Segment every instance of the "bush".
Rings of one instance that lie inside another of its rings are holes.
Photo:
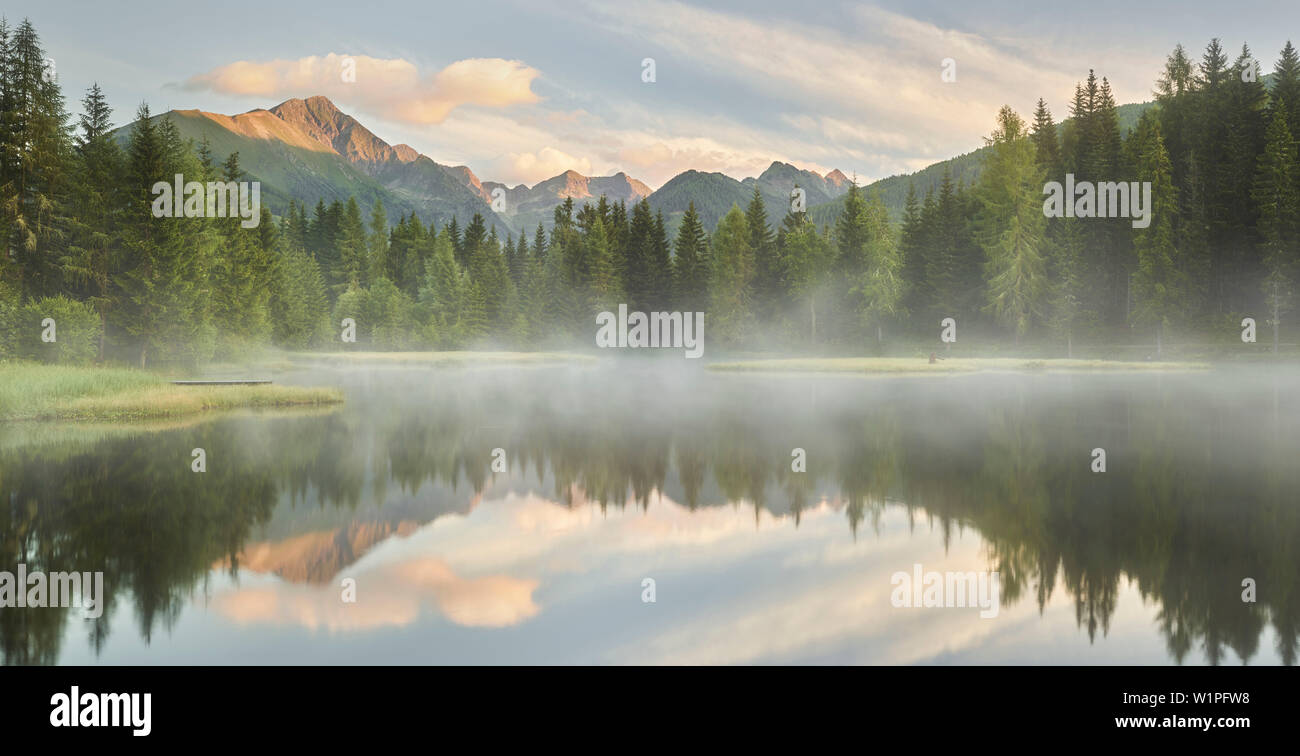
[[[16,357],[16,341],[17,325],[16,321],[19,304],[17,293],[0,283],[0,360]]]
[[[98,353],[98,342],[100,334],[100,320],[93,308],[88,304],[61,296],[54,296],[35,300],[15,308],[10,306],[6,335],[12,344],[13,356],[31,359],[47,363],[69,364],[86,363],[94,360]],[[0,318],[4,318],[4,313],[0,311]]]
[[[349,290],[340,296],[335,307],[333,322],[336,326],[345,318],[353,318],[356,323],[356,343],[377,350],[404,350],[417,349],[424,346],[420,331],[417,305],[386,279],[381,278],[375,282],[369,290],[359,289]]]

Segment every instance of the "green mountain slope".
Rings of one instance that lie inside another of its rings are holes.
[[[808,207],[827,202],[847,191],[847,181],[838,170],[825,177],[780,161],[772,163],[759,177],[739,181],[720,173],[707,173],[691,170],[674,177],[648,198],[653,209],[663,212],[669,231],[675,230],[682,215],[693,200],[704,227],[711,230],[734,204],[744,208],[752,199],[754,188],[758,188],[771,219],[776,223],[783,217],[790,203],[792,190],[796,187],[804,189]]]
[[[901,219],[909,185],[914,185],[919,198],[923,198],[928,190],[938,191],[946,171],[950,171],[954,182],[969,186],[978,180],[989,147],[981,147],[971,152],[938,162],[911,174],[898,175],[879,180],[865,186],[866,191],[879,191],[893,221],[898,223]],[[833,225],[843,206],[843,195],[833,200],[809,207],[809,216],[818,226]],[[1120,132],[1124,134],[1135,127],[1142,113],[1154,106],[1153,102],[1123,104],[1117,108]],[[1058,124],[1058,129],[1063,129],[1069,119]]]
[[[316,135],[306,131],[298,124],[287,122],[269,110],[256,110],[233,117],[192,110],[178,110],[154,116],[154,120],[168,118],[175,124],[181,136],[198,144],[206,137],[215,160],[222,162],[233,152],[238,152],[241,166],[251,179],[261,182],[261,203],[277,216],[286,212],[290,198],[311,208],[321,199],[327,204],[354,196],[366,217],[377,201],[382,201],[391,223],[413,212],[425,223],[445,223],[455,216],[464,224],[477,211],[503,232],[510,231],[510,223],[492,213],[490,207],[428,157],[412,155],[409,149],[392,148],[365,131],[363,135],[375,140],[369,151],[355,151],[356,138],[348,138],[354,163]],[[125,144],[131,128],[129,124],[117,130],[116,139]]]

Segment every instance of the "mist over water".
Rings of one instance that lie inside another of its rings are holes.
[[[1300,406],[1295,399],[1296,371],[1257,368],[1162,374],[997,374],[912,378],[711,373],[692,361],[631,358],[578,367],[313,369],[276,376],[279,382],[343,386],[347,401],[338,411],[232,415],[161,430],[106,429],[60,433],[12,425],[0,450],[0,563],[104,572],[107,607],[97,622],[63,610],[0,612],[0,649],[6,663],[831,663],[1294,663],[1300,610],[1295,547],[1300,541]],[[890,575],[919,563],[932,570],[997,571],[1003,581],[999,616],[981,620],[977,608],[898,608],[890,603]],[[190,471],[190,450],[206,449],[207,473]],[[1241,601],[1244,578],[1258,582],[1258,602]],[[340,600],[343,579],[356,580],[356,603]],[[1106,472],[1091,470],[1094,448],[1106,449]],[[806,452],[807,472],[791,471],[793,449]],[[644,579],[655,580],[656,601],[642,602]],[[493,473],[494,449],[503,450],[508,471]]]

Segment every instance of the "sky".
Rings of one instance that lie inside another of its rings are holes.
[[[1289,34],[1300,44],[1300,2],[1141,2],[1106,0],[1067,3],[890,1],[882,2],[679,2],[675,0],[498,0],[446,3],[427,0],[301,3],[231,0],[215,4],[125,3],[7,0],[3,13],[12,24],[27,16],[36,26],[75,116],[84,90],[97,80],[115,110],[115,124],[127,124],[142,101],[155,113],[190,108],[229,114],[273,106],[288,98],[324,94],[390,144],[407,143],[442,164],[467,165],[482,179],[529,185],[571,169],[588,176],[625,172],[655,188],[683,170],[719,171],[737,178],[758,175],[775,159],[822,173],[838,168],[861,183],[913,170],[980,147],[1003,103],[1029,118],[1041,96],[1059,121],[1077,84],[1093,69],[1110,80],[1119,103],[1147,101],[1166,55],[1180,42],[1197,58],[1211,37],[1220,37],[1233,59],[1246,42],[1268,72]]]

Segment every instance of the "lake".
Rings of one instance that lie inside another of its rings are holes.
[[[347,402],[335,410],[234,414],[155,427],[12,424],[0,429],[0,569],[103,571],[106,607],[97,620],[76,608],[0,609],[0,651],[6,664],[1294,664],[1300,626],[1300,406],[1295,373],[1245,367],[1187,374],[994,374],[900,377],[720,374],[685,360],[634,359],[583,366],[460,368],[315,368],[276,375],[277,382],[342,386]],[[961,585],[940,584],[931,603],[929,574],[996,580],[995,604],[961,603]],[[206,472],[191,470],[195,448],[204,449]]]

